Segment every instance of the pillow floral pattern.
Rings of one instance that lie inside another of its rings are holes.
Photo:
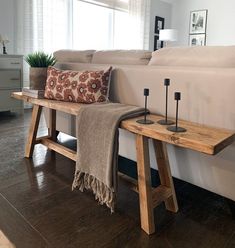
[[[60,70],[53,67],[48,67],[47,75],[47,79],[45,91],[45,98],[51,99],[71,102],[86,103],[103,102],[108,100],[109,84],[111,74],[112,66],[106,71],[102,70],[98,71],[80,71]]]

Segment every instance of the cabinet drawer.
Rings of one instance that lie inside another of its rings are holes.
[[[0,70],[0,88],[6,89],[17,88],[21,88],[21,74],[20,70]]]
[[[6,58],[1,57],[0,60],[0,68],[3,69],[21,69],[22,65],[22,59],[20,58],[12,58],[4,57]]]
[[[14,92],[20,91],[20,89],[15,89],[13,90],[0,90],[0,111],[4,111],[20,109],[22,108],[22,102],[13,98],[11,98],[11,93]]]

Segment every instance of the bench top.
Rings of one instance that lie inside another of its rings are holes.
[[[137,123],[136,120],[141,118],[139,117],[126,120],[121,122],[121,128],[125,129],[133,133],[138,134],[182,147],[187,148],[204,153],[211,155],[215,155],[229,145],[232,144],[235,138],[235,132],[230,130],[205,126],[187,121],[179,120],[179,125],[187,129],[187,132],[183,133],[174,133],[167,130],[165,125],[164,127],[156,122],[164,117],[157,115],[150,115],[147,117],[155,122],[151,125],[145,125]],[[22,92],[13,92],[11,97],[21,100],[34,104],[60,111],[70,114],[77,115],[79,111],[81,104],[59,101],[44,99],[38,99],[23,95]]]
[[[29,103],[38,105],[52,109],[64,112],[69,114],[76,115],[78,114],[80,107],[81,104],[77,103],[68,102],[60,101],[45,99],[41,99],[35,98],[28,96],[22,94],[22,92],[14,92],[10,95],[14,98],[19,99],[17,100],[22,100]]]

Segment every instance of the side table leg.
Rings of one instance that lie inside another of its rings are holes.
[[[28,158],[32,157],[33,152],[36,139],[37,131],[38,131],[38,127],[40,119],[42,108],[42,107],[38,105],[34,105],[32,114],[30,126],[27,140],[25,150],[25,157]]]
[[[165,205],[167,210],[174,212],[177,212],[178,210],[178,205],[173,181],[170,168],[167,151],[166,144],[162,142],[157,140],[153,140],[154,149],[157,162],[159,175],[161,183],[161,185],[167,186],[167,187],[171,188],[172,194],[172,196],[166,200],[165,201]]]
[[[53,141],[56,141],[57,137],[56,126],[56,110],[52,109],[50,109],[50,126],[48,130],[49,135]]]
[[[151,182],[150,167],[149,153],[148,138],[145,137],[137,134],[136,139],[137,160],[138,174],[138,181],[139,199],[140,209],[141,227],[147,234],[151,234],[155,232],[154,213],[153,211],[152,192]]]

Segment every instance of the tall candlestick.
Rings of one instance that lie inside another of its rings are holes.
[[[166,78],[165,80],[164,78],[164,85],[166,89],[166,96],[165,111],[165,119],[160,120],[157,122],[161,125],[170,125],[174,124],[174,122],[170,120],[168,120],[168,88],[170,85],[170,79]]]
[[[176,108],[176,117],[175,126],[168,127],[167,130],[174,132],[186,132],[186,129],[181,127],[178,127],[178,114],[179,106],[179,102],[181,99],[181,93],[179,92],[175,92]]]

